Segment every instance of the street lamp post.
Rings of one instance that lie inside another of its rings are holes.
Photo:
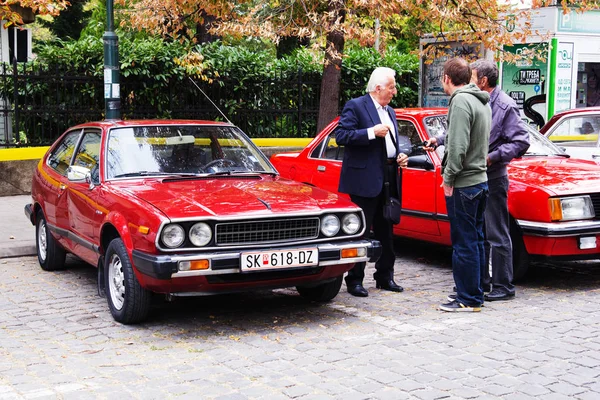
[[[104,53],[104,88],[105,110],[105,119],[121,119],[120,89],[119,60],[118,55],[118,38],[114,31],[113,6],[113,0],[107,0],[106,6],[107,18],[107,29],[103,35]]]

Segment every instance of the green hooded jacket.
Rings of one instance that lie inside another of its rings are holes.
[[[486,92],[481,90],[474,84],[468,84],[456,90],[450,97],[448,113],[448,126],[445,139],[445,146],[442,167],[443,180],[446,185],[459,188],[472,186],[487,181],[486,169],[489,139],[492,118],[489,103],[490,95]]]

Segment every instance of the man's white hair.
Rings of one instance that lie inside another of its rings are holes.
[[[377,85],[383,85],[387,84],[387,79],[391,77],[391,78],[395,78],[395,72],[392,68],[384,67],[376,67],[373,71],[368,82],[366,90],[367,94],[375,91]]]

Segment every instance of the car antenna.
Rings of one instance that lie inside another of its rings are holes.
[[[229,124],[234,125],[211,99],[196,83],[191,77],[188,77],[193,84],[211,103],[219,112],[225,119]]]

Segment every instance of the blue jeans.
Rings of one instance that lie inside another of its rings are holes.
[[[453,195],[445,198],[451,229],[451,237],[453,250],[452,257],[452,266],[454,279],[457,290],[457,299],[460,303],[470,306],[480,306],[484,301],[481,280],[484,268],[487,268],[484,245],[484,213],[489,192],[487,182],[471,186],[459,188],[454,188]]]

